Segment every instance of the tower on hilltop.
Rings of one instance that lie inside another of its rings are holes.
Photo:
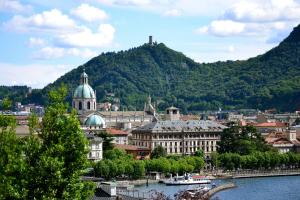
[[[151,45],[152,47],[153,43],[153,38],[150,34],[149,39],[149,45]]]

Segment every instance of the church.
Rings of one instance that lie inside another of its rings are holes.
[[[117,144],[124,145],[128,144],[128,132],[133,128],[141,126],[152,122],[155,116],[153,115],[152,110],[146,109],[150,106],[145,106],[144,111],[100,111],[97,105],[96,92],[89,84],[87,74],[84,69],[80,77],[80,83],[75,90],[73,94],[72,106],[77,112],[79,120],[80,120],[81,128],[89,140],[90,144],[90,152],[88,156],[90,160],[98,161],[102,159],[103,150],[102,149],[102,138],[96,136],[96,134],[104,130],[106,130],[109,134],[113,135],[113,143]],[[151,98],[150,103],[151,105]]]
[[[96,93],[88,83],[88,75],[83,71],[80,78],[80,85],[75,89],[72,103],[72,107],[77,110],[78,116],[81,123],[81,128],[85,134],[89,141],[90,145],[90,152],[88,155],[88,160],[98,161],[102,159],[103,155],[103,147],[102,149],[103,142],[101,137],[96,136],[96,133],[103,130],[106,127],[104,119],[96,113]]]

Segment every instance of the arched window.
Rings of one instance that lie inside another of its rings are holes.
[[[77,109],[82,110],[82,103],[83,102],[79,101],[79,108]]]
[[[90,110],[91,108],[91,106],[90,102],[87,102],[87,109]]]

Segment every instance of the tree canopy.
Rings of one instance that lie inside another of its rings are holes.
[[[222,130],[220,141],[216,144],[218,144],[218,149],[216,150],[220,153],[237,153],[243,155],[251,154],[252,152],[257,151],[262,151],[262,152],[271,150],[272,148],[267,145],[264,140],[260,133],[258,133],[255,127],[251,126],[236,126],[234,125],[229,128]]]
[[[80,176],[89,163],[87,159],[88,147],[88,142],[80,128],[80,125],[75,112],[67,113],[68,106],[64,101],[65,95],[67,90],[64,86],[59,89],[50,93],[50,103],[46,110],[40,129],[40,134],[37,136],[33,135],[23,138],[17,138],[14,129],[15,125],[15,121],[12,117],[0,115],[0,127],[1,125],[0,139],[0,199],[89,199],[93,194],[94,184],[90,182],[81,180]],[[32,131],[36,128],[37,123],[36,119],[33,115],[30,124]]]

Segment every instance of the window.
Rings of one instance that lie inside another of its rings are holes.
[[[79,110],[82,110],[82,103],[83,102],[79,101]]]
[[[91,106],[90,102],[87,102],[87,109],[90,110],[91,108]]]

